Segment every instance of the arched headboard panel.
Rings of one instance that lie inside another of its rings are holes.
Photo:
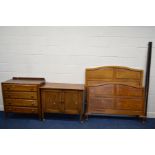
[[[135,69],[122,66],[103,66],[101,67],[92,68],[88,68],[86,69],[85,82],[86,86],[92,86],[97,84],[101,84],[109,82],[119,83],[124,84],[130,85],[131,86],[142,87],[143,79],[143,70]]]

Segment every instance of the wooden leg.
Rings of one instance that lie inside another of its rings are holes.
[[[41,120],[42,122],[43,117],[42,119],[42,114],[39,113],[38,116],[39,120]]]
[[[88,115],[85,115],[85,120],[88,121]]]
[[[145,116],[139,116],[140,120],[141,118],[142,123],[145,123],[147,119],[147,117]]]
[[[43,112],[42,115],[42,121],[45,121],[44,114]]]
[[[83,118],[83,114],[80,114],[80,122],[83,123],[84,123]]]
[[[5,119],[9,118],[8,117],[8,113],[6,112],[4,112]]]

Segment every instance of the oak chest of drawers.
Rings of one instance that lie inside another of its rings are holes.
[[[2,90],[3,96],[4,110],[6,115],[8,112],[21,113],[31,113],[38,114],[38,115],[41,119],[41,111],[40,96],[40,92],[39,87],[45,83],[45,79],[43,78],[25,78],[19,77],[21,78],[15,77],[10,80],[3,82],[2,83]]]
[[[44,86],[40,87],[41,91],[41,95],[42,111],[42,116],[44,119],[44,113],[55,113],[72,114],[79,114],[80,116],[80,120],[82,120],[83,108],[84,87],[84,85],[80,84],[72,84],[54,83],[46,83]]]

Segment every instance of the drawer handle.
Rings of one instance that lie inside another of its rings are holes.
[[[8,104],[11,105],[10,101]]]
[[[53,102],[54,105],[57,103]]]
[[[34,98],[34,96],[31,96],[31,98]]]
[[[77,102],[74,103],[77,105]]]

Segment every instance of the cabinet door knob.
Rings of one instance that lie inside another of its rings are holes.
[[[57,103],[54,102],[53,104],[55,105]]]

